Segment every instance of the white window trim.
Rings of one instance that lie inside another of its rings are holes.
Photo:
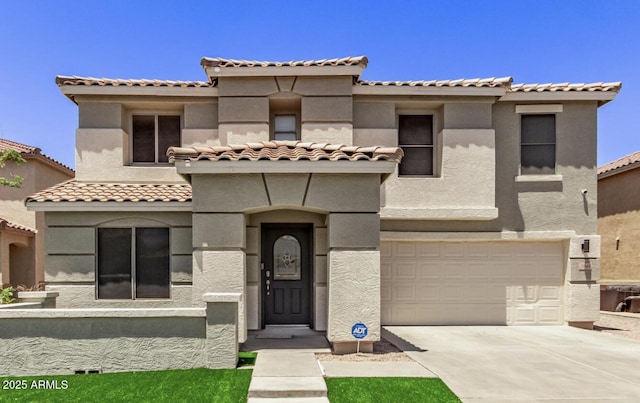
[[[128,118],[128,129],[129,139],[128,143],[129,147],[128,157],[129,165],[134,166],[171,166],[171,164],[162,162],[158,162],[158,123],[158,116],[180,116],[180,137],[182,142],[182,132],[184,128],[184,115],[182,111],[160,110],[141,110],[134,110],[129,113]],[[154,150],[154,158],[155,162],[135,162],[133,159],[133,116],[147,115],[145,116],[153,115],[155,118]]]

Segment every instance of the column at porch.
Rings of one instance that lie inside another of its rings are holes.
[[[379,243],[380,219],[378,213],[330,213],[328,217],[328,242],[329,250],[327,258],[328,262],[328,316],[327,339],[333,343],[335,353],[356,352],[357,342],[351,332],[354,324],[363,323],[368,327],[368,335],[360,341],[360,351],[371,352],[373,348],[373,342],[380,340],[380,258]]]
[[[246,317],[246,255],[245,216],[241,213],[193,213],[193,301],[195,306],[204,306],[203,293],[240,293],[241,297],[238,306],[238,342],[244,342],[247,336]]]

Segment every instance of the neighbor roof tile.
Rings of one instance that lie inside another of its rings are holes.
[[[68,170],[73,175],[73,169],[46,155],[42,153],[40,148],[23,144],[9,140],[5,139],[0,139],[0,152],[3,152],[7,150],[12,150],[22,154],[39,155],[63,168],[64,170]]]
[[[32,233],[36,233],[36,230],[32,228],[22,225],[14,223],[2,218],[0,218],[0,230],[3,230],[7,228],[20,231]]]
[[[215,161],[226,160],[233,161],[246,160],[250,161],[267,160],[273,161],[282,160],[289,160],[293,161],[304,160],[314,161],[327,160],[331,161],[344,160],[352,161],[363,160],[373,161],[380,160],[388,160],[398,162],[402,159],[403,153],[402,149],[398,147],[384,147],[376,146],[364,147],[293,141],[270,141],[237,145],[202,147],[172,147],[168,149],[167,154],[171,163],[177,160],[208,160]]]
[[[640,165],[640,151],[639,151],[616,160],[603,165],[599,167],[597,171],[598,175],[601,175],[607,173],[614,173],[612,172],[625,167],[627,167],[633,164],[637,164]]]

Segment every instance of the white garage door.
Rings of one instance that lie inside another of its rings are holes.
[[[386,325],[459,325],[482,324],[534,325],[563,324],[563,277],[563,248],[560,242],[381,242],[381,299],[382,323]]]

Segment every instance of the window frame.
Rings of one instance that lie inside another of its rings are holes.
[[[400,169],[401,161],[398,165],[397,172],[397,178],[434,178],[439,176],[438,167],[439,167],[438,148],[438,142],[437,135],[435,131],[436,125],[437,115],[436,111],[428,110],[398,110],[396,114],[397,139],[399,147],[404,150],[404,148],[430,148],[432,153],[432,174],[401,174]],[[402,116],[427,116],[431,118],[431,124],[432,144],[412,144],[404,145],[400,143],[400,120]]]
[[[179,133],[181,146],[183,140],[182,132],[184,128],[184,115],[182,111],[162,110],[142,110],[134,110],[129,113],[129,119],[128,126],[130,135],[129,136],[129,161],[131,166],[171,166],[171,164],[167,162],[159,162],[159,157],[160,153],[158,149],[159,132],[158,125],[158,116],[178,116],[180,120],[180,129]],[[134,116],[154,116],[154,162],[142,162],[134,161]]]
[[[519,113],[520,117],[519,134],[519,158],[518,177],[547,177],[557,176],[558,144],[557,113],[553,112],[535,111],[530,112],[523,112]],[[535,173],[527,173],[523,172],[523,147],[532,146],[549,146],[554,145],[554,154],[553,156],[554,160],[553,171],[546,173],[539,172]],[[535,117],[539,117],[542,116],[553,116],[554,142],[552,143],[545,142],[531,143],[523,143],[523,122],[524,118]]]
[[[163,226],[101,226],[95,228],[95,301],[134,301],[138,300],[145,301],[163,301],[172,300],[172,282],[171,278],[172,270],[172,256],[171,249],[172,241],[171,228]],[[99,298],[100,255],[99,242],[99,231],[101,230],[118,229],[127,229],[131,230],[130,246],[131,252],[129,257],[130,261],[131,279],[131,293],[130,298]],[[136,296],[137,283],[137,274],[136,259],[137,255],[136,248],[136,231],[139,229],[166,229],[168,242],[167,246],[168,280],[168,295],[166,298],[162,297],[154,297],[144,298]]]
[[[271,97],[269,100],[269,141],[275,141],[275,116],[290,115],[295,117],[296,135],[296,141],[301,141],[302,137],[301,101],[301,97],[286,97],[282,98],[276,97]]]
[[[273,115],[272,124],[273,128],[272,129],[272,140],[277,141],[276,136],[277,133],[293,133],[288,131],[284,131],[280,132],[276,131],[276,119],[279,117],[294,117],[294,124],[295,128],[293,132],[295,140],[286,140],[289,141],[300,141],[301,137],[299,127],[299,120],[298,116],[294,113],[274,113]]]

